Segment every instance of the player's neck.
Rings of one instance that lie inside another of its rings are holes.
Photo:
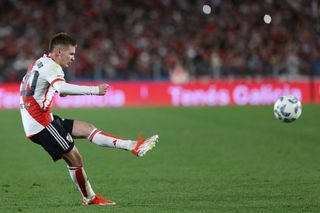
[[[49,53],[48,56],[50,58],[58,64],[60,65],[58,57],[53,53]]]

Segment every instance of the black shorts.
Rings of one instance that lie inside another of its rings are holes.
[[[74,121],[69,119],[62,119],[59,117],[54,115],[54,120],[40,132],[34,135],[30,138],[33,142],[38,144],[42,146],[50,155],[52,157],[53,161],[56,161],[62,158],[64,154],[69,152],[70,151],[71,151],[74,146],[74,141],[71,135]]]

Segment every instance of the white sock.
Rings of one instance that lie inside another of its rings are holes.
[[[90,133],[89,137],[88,135],[88,140],[95,144],[102,146],[108,147],[117,148],[128,150],[132,150],[135,147],[136,143],[135,141],[128,140],[117,137],[100,131],[101,130],[95,129]]]
[[[68,166],[69,173],[71,178],[78,188],[83,197],[86,201],[88,201],[92,200],[95,196],[95,194],[91,186],[83,167],[72,167]]]

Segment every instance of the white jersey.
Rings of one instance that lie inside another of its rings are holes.
[[[20,87],[20,108],[24,130],[27,136],[30,137],[35,134],[39,132],[47,126],[53,119],[52,112],[51,114],[50,109],[53,97],[56,92],[56,90],[53,86],[54,83],[58,81],[65,81],[64,73],[60,65],[58,64],[48,56],[44,55],[44,56],[40,58],[33,64],[29,67],[27,72],[22,81]]]

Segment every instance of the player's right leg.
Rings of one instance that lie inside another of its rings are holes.
[[[138,139],[138,141],[130,140],[121,138],[104,132],[97,129],[93,125],[83,121],[79,121],[75,120],[73,123],[72,135],[76,138],[87,138],[91,142],[100,146],[116,148],[122,149],[130,151],[135,155],[141,157],[145,155],[149,151],[153,148],[158,141],[159,137],[158,134],[146,139]]]
[[[159,137],[158,135],[154,135],[146,139],[138,139],[138,140],[135,147],[130,151],[135,155],[139,157],[142,157],[155,146],[159,139]]]

